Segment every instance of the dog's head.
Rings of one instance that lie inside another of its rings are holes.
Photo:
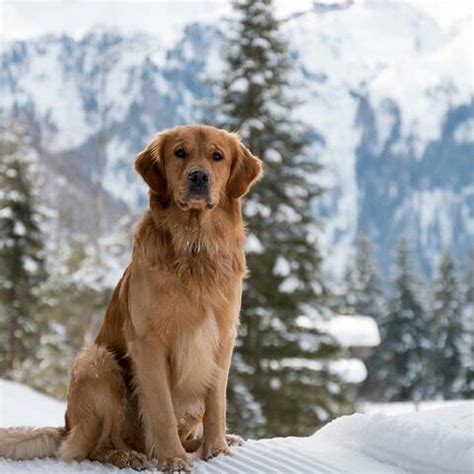
[[[212,209],[219,205],[223,199],[237,199],[244,195],[255,181],[261,176],[262,170],[261,160],[254,156],[241,142],[238,135],[209,126],[182,126],[159,133],[145,149],[135,158],[135,169],[141,176],[162,203],[174,201],[181,210],[186,211],[192,209]]]

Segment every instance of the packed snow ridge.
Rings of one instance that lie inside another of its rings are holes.
[[[330,423],[310,437],[302,438],[295,437],[248,441],[241,447],[233,449],[233,456],[220,456],[208,462],[199,461],[195,456],[193,473],[229,473],[236,474],[297,472],[310,474],[327,473],[461,473],[472,473],[474,468],[474,402],[470,401],[430,403],[428,409],[414,412],[412,404],[393,404],[398,415],[387,415],[380,412],[390,413],[392,404],[379,405],[372,411],[368,406],[366,412],[378,412],[374,414],[356,414],[339,418]],[[0,380],[0,426],[25,425],[41,426],[62,424],[65,405],[16,383]],[[12,461],[0,458],[0,473],[61,473],[88,472],[95,473],[118,472],[114,468],[91,462],[67,463],[54,460]],[[135,472],[130,470],[123,470],[124,474]]]

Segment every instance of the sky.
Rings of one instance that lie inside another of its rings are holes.
[[[145,1],[131,0],[126,1],[94,0],[0,0],[0,30],[3,39],[20,39],[32,37],[47,33],[60,33],[65,32],[76,38],[81,37],[87,30],[96,25],[117,26],[124,30],[141,30],[159,36],[165,41],[174,42],[183,25],[192,21],[213,21],[217,18],[224,16],[230,12],[230,4],[228,0],[152,0]],[[457,20],[473,12],[474,0],[406,0],[432,15],[443,28],[448,28]],[[278,13],[285,17],[289,12],[309,10],[312,0],[276,0]],[[339,0],[320,0],[331,2]]]

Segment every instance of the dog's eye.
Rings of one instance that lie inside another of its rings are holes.
[[[212,157],[214,161],[219,161],[223,159],[223,157],[222,153],[216,151],[216,152],[213,153]]]
[[[182,159],[186,158],[186,150],[185,152],[184,148],[177,148],[174,153],[176,157]]]

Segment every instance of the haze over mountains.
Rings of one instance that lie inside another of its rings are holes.
[[[310,12],[291,18],[284,26],[295,64],[291,79],[291,92],[295,97],[295,115],[313,127],[311,153],[326,166],[321,178],[328,190],[314,210],[325,217],[325,243],[329,251],[328,268],[340,275],[358,234],[367,233],[372,237],[380,264],[386,269],[394,243],[401,234],[407,236],[423,272],[431,273],[441,250],[451,244],[461,259],[474,239],[474,97],[472,81],[472,18],[467,17],[446,31],[427,15],[404,2],[366,2],[342,9],[317,6]],[[55,199],[70,202],[70,217],[80,228],[86,220],[99,149],[105,148],[103,176],[106,203],[116,215],[143,207],[146,197],[145,188],[131,170],[132,157],[147,143],[156,131],[174,125],[199,121],[213,90],[205,80],[214,79],[221,73],[224,24],[193,23],[185,28],[181,38],[169,47],[158,36],[95,28],[78,41],[66,35],[49,35],[30,40],[5,43],[2,50],[1,106],[6,116],[21,117],[32,126],[34,143],[53,172],[47,177],[49,193],[55,192]]]

